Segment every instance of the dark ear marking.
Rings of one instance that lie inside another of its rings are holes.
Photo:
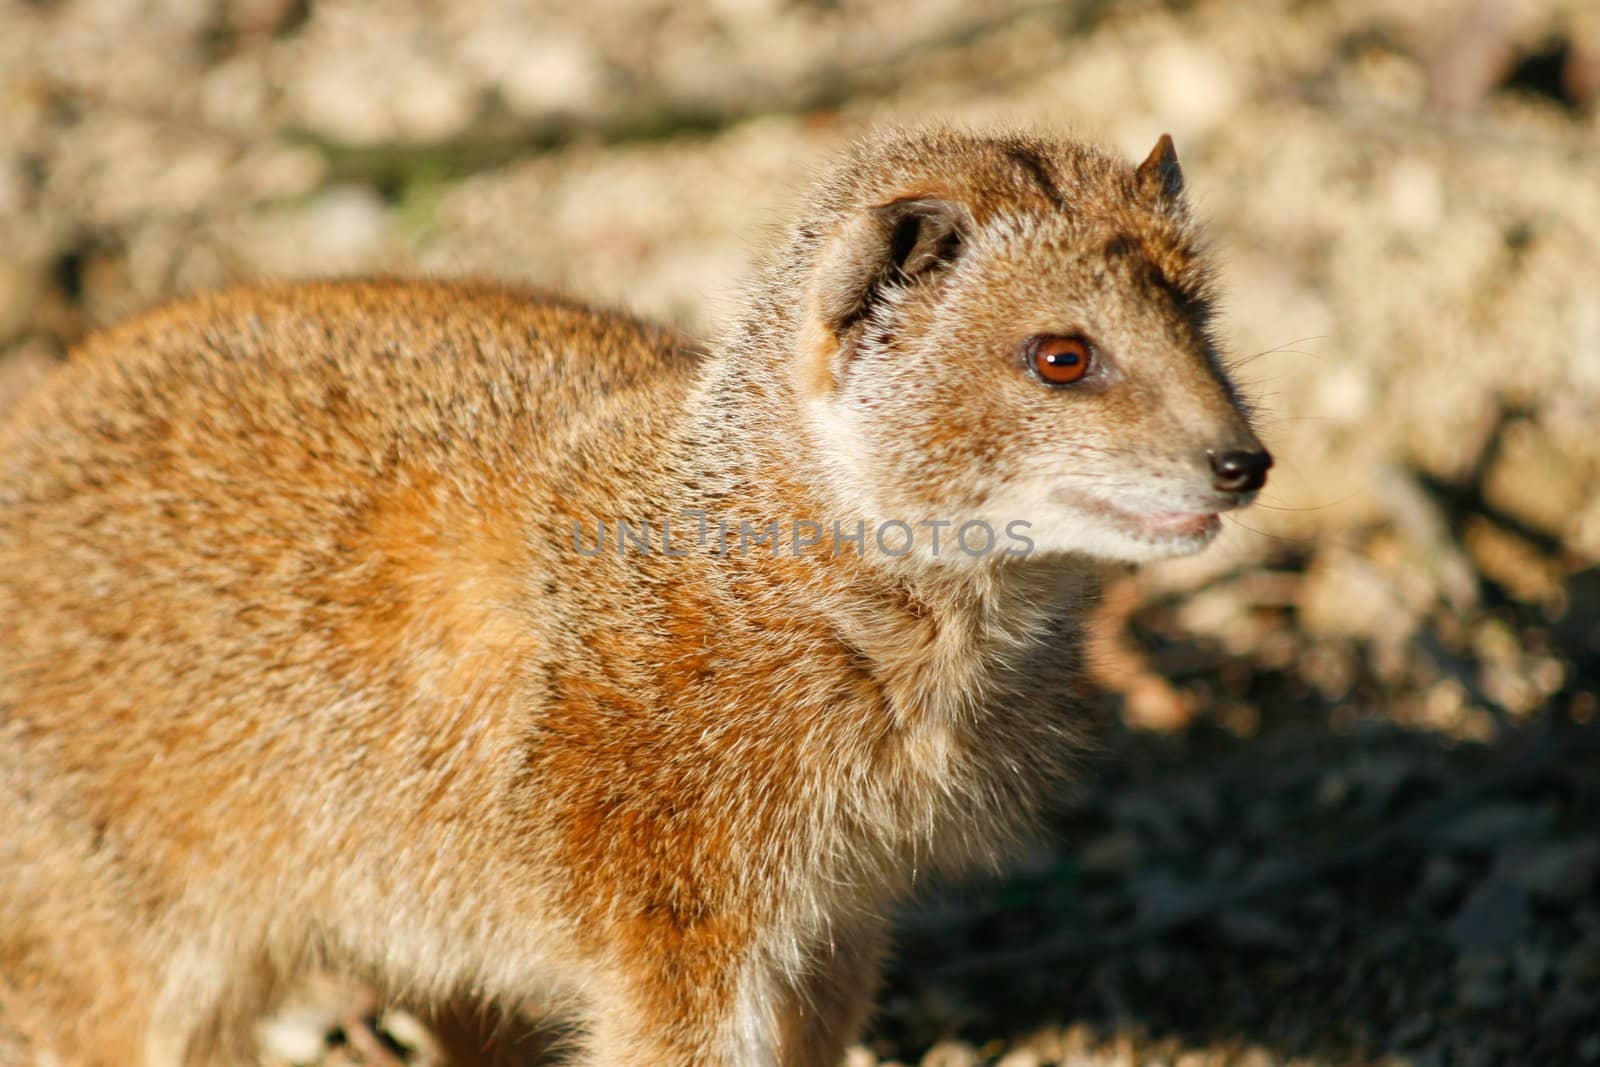
[[[1183,267],[1179,264],[1176,276],[1155,257],[1151,256],[1133,236],[1122,232],[1109,238],[1103,247],[1103,256],[1109,261],[1126,262],[1133,271],[1135,279],[1142,278],[1149,288],[1164,295],[1182,313],[1203,321],[1212,313],[1203,275],[1186,277]],[[1178,253],[1179,262],[1192,262],[1195,257],[1192,251],[1185,249]]]
[[[822,255],[814,271],[816,306],[823,326],[838,336],[869,315],[888,288],[941,269],[955,260],[972,223],[965,207],[956,202],[933,198],[906,198],[866,209],[843,226]]]
[[[1103,252],[1104,257],[1109,260],[1118,259],[1138,254],[1139,246],[1136,240],[1127,234],[1117,234],[1108,240],[1104,247]]]
[[[1158,266],[1151,264],[1148,269],[1147,277],[1151,286],[1165,295],[1181,313],[1203,322],[1209,320],[1211,313],[1211,307],[1203,292],[1179,283],[1172,278]]]
[[[1014,143],[1007,146],[1006,151],[1009,157],[1022,168],[1055,209],[1064,210],[1067,202],[1051,178],[1048,165],[1036,149],[1029,145],[1021,143]]]
[[[1150,153],[1137,169],[1135,174],[1136,182],[1144,196],[1152,202],[1173,205],[1180,203],[1183,191],[1183,177],[1172,138],[1164,132]]]
[[[823,245],[812,267],[807,310],[812,349],[801,373],[810,388],[824,393],[841,382],[862,341],[862,325],[892,290],[940,273],[958,258],[973,225],[969,210],[960,202],[933,197],[907,196],[858,211],[846,219]]]
[[[933,199],[913,199],[895,202],[872,209],[889,231],[889,266],[908,278],[953,261],[959,251],[967,221],[966,210],[948,201]]]

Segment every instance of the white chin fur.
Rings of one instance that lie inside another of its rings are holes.
[[[1197,531],[1179,534],[1134,533],[1099,516],[1082,513],[1069,513],[1045,522],[1035,522],[1027,534],[1035,543],[1035,555],[1076,554],[1113,562],[1140,563],[1193,554],[1207,547],[1216,536],[1221,523],[1214,521]]]

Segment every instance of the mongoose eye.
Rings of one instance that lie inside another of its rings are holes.
[[[1080,337],[1047,335],[1035,338],[1029,342],[1029,361],[1035,374],[1044,382],[1051,385],[1068,385],[1079,381],[1088,373],[1092,364],[1092,352],[1087,342]]]

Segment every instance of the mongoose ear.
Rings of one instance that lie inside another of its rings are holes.
[[[815,273],[815,311],[824,327],[837,336],[868,315],[887,288],[941,268],[954,261],[972,224],[966,206],[950,200],[930,198],[903,198],[865,210],[843,226],[823,254]]]
[[[907,196],[857,212],[833,233],[821,251],[812,272],[797,371],[808,393],[828,395],[844,375],[855,348],[850,330],[867,318],[890,290],[939,271],[955,260],[973,226],[968,208],[958,202],[934,197]]]
[[[970,217],[965,207],[957,202],[939,199],[906,199],[872,209],[889,233],[889,265],[903,277],[909,278],[953,262],[970,225]]]
[[[1164,132],[1150,153],[1136,170],[1136,182],[1146,199],[1155,204],[1166,206],[1181,206],[1184,183],[1172,138]]]

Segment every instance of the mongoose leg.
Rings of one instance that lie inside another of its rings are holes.
[[[880,923],[839,934],[817,952],[813,969],[797,984],[780,1020],[780,1063],[785,1067],[833,1067],[841,1061],[844,1052],[863,1026],[879,976],[880,963],[887,937]]]
[[[117,951],[77,930],[67,940],[57,931],[51,939],[20,947],[14,928],[5,948],[6,973],[0,976],[0,1010],[11,1038],[0,1049],[0,1064],[10,1067],[39,1064],[70,1064],[82,1067],[124,1067],[131,1064],[157,1063],[146,1047],[153,1030],[150,992],[158,978],[129,953]]]
[[[738,967],[730,958],[724,966],[713,968],[685,953],[683,957],[653,961],[647,969],[636,969],[627,986],[595,997],[588,1021],[587,1036],[579,1062],[584,1067],[748,1067],[771,1062],[771,1057],[747,1046],[751,1043],[740,1040],[732,995]]]
[[[7,960],[21,964],[0,980],[0,1017],[23,1040],[0,1044],[0,1067],[27,1064],[57,1064],[78,1067],[240,1067],[256,1063],[255,1024],[270,1003],[271,976],[262,969],[207,966],[204,982],[175,985],[171,975],[127,945],[80,927],[68,941],[55,934],[49,952],[9,953]]]
[[[797,979],[782,974],[775,963],[768,974],[745,958],[725,957],[719,967],[695,952],[685,952],[653,970],[653,980],[597,1005],[584,1064],[605,1065],[659,1064],[704,1067],[835,1067],[865,1019],[886,937],[880,923],[842,930],[812,954],[808,971]]]

